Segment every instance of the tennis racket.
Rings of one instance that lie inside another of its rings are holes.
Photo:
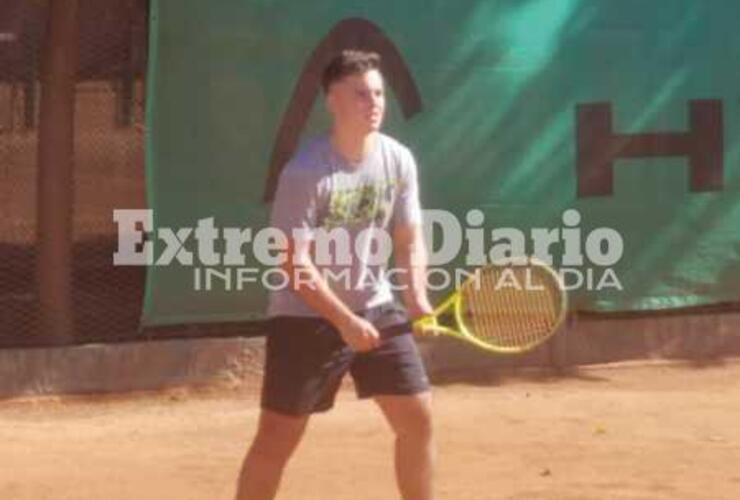
[[[503,354],[525,353],[540,345],[557,332],[565,318],[567,310],[567,294],[557,273],[547,265],[535,259],[525,257],[510,260],[504,263],[495,263],[479,268],[454,292],[436,308],[432,314],[419,319],[413,323],[390,329],[390,335],[400,334],[411,326],[414,332],[423,336],[447,335],[489,352]]]

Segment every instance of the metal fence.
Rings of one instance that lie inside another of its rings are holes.
[[[146,206],[144,176],[144,108],[148,2],[144,0],[81,0],[79,4],[79,60],[75,90],[74,155],[74,174],[69,189],[74,195],[73,214],[71,288],[73,311],[73,336],[65,341],[73,343],[127,339],[137,337],[143,290],[144,268],[114,268],[111,257],[116,245],[116,228],[111,217],[113,208],[142,208]],[[37,157],[39,120],[40,72],[48,14],[48,2],[24,0],[4,0],[0,5],[0,211],[0,347],[45,345],[56,343],[40,327],[37,269],[38,245],[37,187],[39,182]]]

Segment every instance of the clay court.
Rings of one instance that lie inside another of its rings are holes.
[[[113,209],[156,208],[185,226],[200,216],[261,227],[261,212],[275,150],[290,153],[293,132],[307,134],[318,125],[311,81],[300,79],[319,72],[315,54],[347,43],[373,48],[379,39],[392,76],[391,130],[418,151],[427,207],[484,209],[491,225],[530,228],[560,221],[562,208],[580,208],[584,227],[624,229],[626,295],[594,294],[573,297],[568,339],[521,358],[491,358],[450,341],[425,353],[435,385],[435,418],[438,449],[437,500],[737,500],[740,496],[740,224],[737,66],[726,63],[740,46],[731,2],[705,2],[687,9],[679,1],[643,2],[638,9],[607,1],[437,2],[419,9],[410,2],[325,2],[322,8],[303,2],[180,2],[117,0],[82,2],[4,0],[0,6],[0,314],[0,398],[26,394],[61,394],[0,400],[0,500],[232,500],[240,464],[257,427],[259,364],[234,338],[243,336],[245,302],[226,295],[206,308],[197,300],[177,302],[181,283],[163,278],[145,305],[145,271],[157,281],[157,268],[113,266],[119,235]],[[397,500],[393,474],[392,437],[378,410],[345,387],[333,412],[313,418],[305,439],[287,470],[278,500]],[[578,367],[557,375],[522,366]],[[142,393],[124,391],[181,384],[181,388]],[[219,387],[194,388],[226,373]],[[161,312],[142,324],[144,310]],[[88,391],[107,395],[65,395]]]
[[[727,361],[710,365],[629,363],[586,368],[562,377],[531,374],[452,377],[437,381],[435,408],[439,451],[438,498],[458,500],[735,500],[740,487],[740,425],[740,362]],[[215,500],[232,498],[235,478],[246,446],[254,432],[257,415],[255,385],[247,384],[248,389],[196,392],[182,390],[131,396],[37,399],[0,404],[0,439],[1,443],[0,498],[10,500],[158,500],[162,499]],[[287,472],[280,500],[396,499],[390,458],[392,442],[378,411],[369,403],[356,401],[351,391],[344,391],[335,410],[312,421],[306,438]]]

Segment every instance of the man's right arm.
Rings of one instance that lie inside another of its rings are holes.
[[[284,169],[279,180],[272,209],[271,224],[284,232],[288,240],[287,257],[282,265],[283,270],[287,272],[290,287],[305,303],[337,328],[345,342],[358,351],[368,350],[378,346],[380,336],[371,324],[358,316],[333,292],[313,262],[311,250],[313,233],[318,224],[317,215],[321,203],[317,185],[317,180],[313,170],[291,162]]]
[[[300,296],[303,301],[336,327],[345,342],[355,351],[367,351],[379,346],[380,340],[378,332],[371,323],[358,316],[341,301],[331,289],[313,262],[311,256],[311,241],[289,238],[286,259],[282,267],[289,277],[290,286]]]

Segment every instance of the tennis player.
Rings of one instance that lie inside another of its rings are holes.
[[[344,50],[323,71],[322,83],[333,124],[330,133],[305,144],[282,171],[272,209],[271,224],[290,236],[284,270],[290,278],[290,286],[271,293],[268,312],[272,322],[267,341],[260,419],[256,436],[246,456],[238,482],[237,500],[265,500],[274,498],[285,466],[300,441],[311,414],[330,410],[345,372],[351,372],[359,398],[373,398],[395,433],[395,466],[397,485],[404,500],[433,500],[433,450],[430,386],[412,334],[381,338],[379,329],[433,312],[426,291],[426,254],[422,236],[416,165],[411,152],[397,141],[379,132],[385,112],[384,82],[377,53]],[[380,258],[383,240],[391,245],[405,309],[394,304],[391,284],[383,272],[386,263]],[[318,258],[318,238],[332,230],[347,233],[349,252],[341,252],[337,243],[333,259]]]

